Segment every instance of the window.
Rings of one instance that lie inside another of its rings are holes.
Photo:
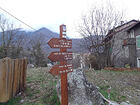
[[[136,45],[137,49],[140,49],[140,35],[136,36]]]
[[[130,33],[130,38],[134,38],[134,30],[131,30]]]
[[[127,40],[125,38],[123,41],[123,46],[127,45]]]
[[[137,67],[140,68],[140,58],[137,58]]]

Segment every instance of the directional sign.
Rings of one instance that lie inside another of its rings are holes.
[[[66,25],[62,24],[64,25],[60,25],[60,38],[52,38],[48,43],[48,45],[52,48],[60,48],[60,52],[53,52],[47,57],[51,60],[54,61],[58,61],[61,63],[58,65],[56,65],[51,68],[49,72],[53,75],[57,75],[60,74],[61,78],[61,105],[68,105],[68,90],[67,75],[68,72],[72,72],[73,70],[72,64],[67,64],[67,60],[72,60],[72,52],[67,52],[67,48],[72,48],[72,40],[64,38],[66,37]]]
[[[73,71],[72,64],[67,64],[65,65],[54,65],[49,72],[53,75],[58,75],[58,74],[72,72]]]
[[[51,53],[48,57],[50,60],[54,62],[59,61],[61,62],[62,61],[72,60],[72,52],[51,52]]]
[[[52,38],[48,43],[48,45],[52,48],[72,48],[72,40],[64,38]]]

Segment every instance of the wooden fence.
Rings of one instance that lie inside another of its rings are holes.
[[[26,75],[27,63],[27,59],[17,59],[3,58],[5,59],[0,59],[0,103],[7,102],[10,98],[14,96],[18,93],[24,90],[26,85]]]

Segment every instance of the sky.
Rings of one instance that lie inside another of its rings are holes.
[[[38,29],[42,27],[45,27],[55,32],[59,33],[59,27],[61,24],[65,24],[67,27],[67,36],[71,38],[76,38],[81,37],[77,31],[77,27],[82,16],[83,15],[87,12],[95,5],[99,5],[100,3],[104,3],[110,1],[108,0],[0,0],[0,7],[1,7],[6,10],[19,19],[36,29]],[[111,3],[116,9],[125,11],[126,17],[127,20],[136,19],[140,19],[140,0],[110,0]],[[31,30],[31,29],[14,19],[12,17],[7,15],[4,11],[0,10],[0,14],[1,13],[5,15],[9,18],[13,20],[17,25],[20,24],[20,27],[25,29],[27,30]]]

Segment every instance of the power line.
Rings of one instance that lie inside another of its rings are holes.
[[[6,10],[4,9],[0,6],[0,9],[7,13],[7,14],[11,16],[22,23],[27,26],[33,30],[37,31],[38,30],[34,28],[23,21],[19,19],[15,16]],[[38,33],[44,35],[46,35],[44,33],[40,32]]]
[[[36,31],[36,29],[24,22],[16,17],[17,16],[12,15],[12,14],[1,7],[0,8],[0,9],[7,13],[7,14],[11,16],[25,25],[32,29]]]
[[[11,16],[22,23],[27,26],[33,30],[37,31],[38,30],[34,28],[23,21],[19,19],[15,16],[6,10],[4,9],[0,6],[0,9],[7,13],[7,14]],[[46,35],[44,33],[40,32],[38,33],[44,35]]]

